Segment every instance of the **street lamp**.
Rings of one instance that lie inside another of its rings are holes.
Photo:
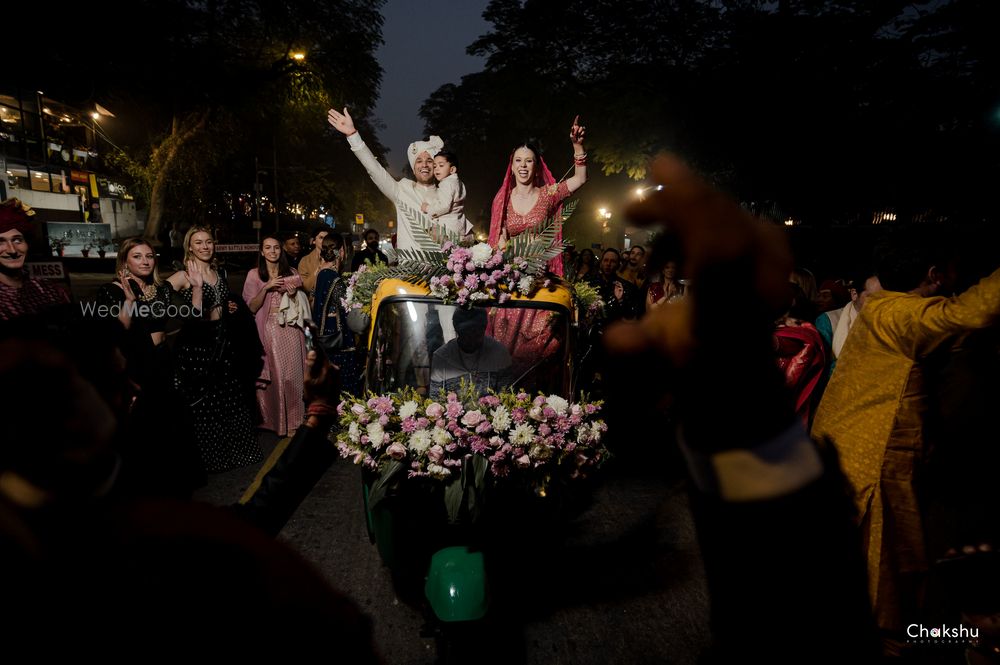
[[[653,191],[662,191],[664,185],[656,185],[654,186],[640,187],[636,189],[634,193],[639,200],[643,200],[648,192]]]
[[[603,207],[598,210],[598,219],[602,224],[602,228],[605,233],[609,232],[610,225],[610,221],[612,217],[612,213],[606,208]]]

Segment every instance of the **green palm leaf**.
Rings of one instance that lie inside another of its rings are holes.
[[[417,243],[420,248],[427,251],[440,251],[441,247],[447,240],[457,245],[463,240],[460,235],[449,230],[443,225],[432,221],[428,216],[421,211],[413,208],[401,201],[397,201],[398,206],[408,221],[412,232]]]

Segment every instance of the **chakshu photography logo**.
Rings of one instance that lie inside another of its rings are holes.
[[[928,627],[921,624],[914,623],[907,626],[906,632],[908,637],[907,642],[911,644],[965,644],[979,640],[979,628],[966,626],[960,623],[956,626],[938,625]]]

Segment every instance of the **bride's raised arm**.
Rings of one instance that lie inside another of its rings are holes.
[[[570,139],[574,149],[574,174],[565,181],[570,192],[573,192],[580,188],[587,180],[587,175],[586,162],[587,154],[584,148],[583,143],[586,127],[579,125],[579,117],[577,114],[570,131]]]

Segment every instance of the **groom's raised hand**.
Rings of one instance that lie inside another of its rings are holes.
[[[328,114],[328,122],[338,131],[347,136],[353,135],[357,131],[347,108],[345,107],[342,114],[334,109],[329,109]]]

